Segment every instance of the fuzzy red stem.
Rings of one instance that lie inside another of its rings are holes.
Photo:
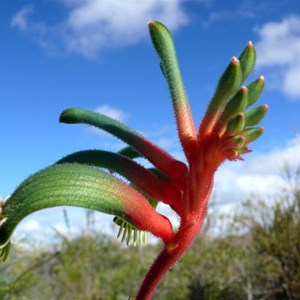
[[[186,178],[184,193],[185,196],[180,213],[181,219],[181,224],[179,229],[170,240],[165,241],[165,245],[161,252],[156,259],[146,275],[136,298],[138,300],[146,300],[151,298],[156,288],[169,269],[181,258],[191,245],[202,226],[206,213],[208,201],[213,187],[213,177],[215,172],[219,165],[225,158],[223,154],[222,145],[224,144],[212,137],[212,140],[200,141],[200,145],[198,151],[193,153],[190,158],[190,167],[189,174]]]
[[[194,217],[194,220],[190,220],[187,225],[182,224],[180,228],[173,238],[170,242],[166,244],[156,259],[147,273],[136,297],[136,300],[147,300],[151,299],[156,288],[162,279],[166,274],[171,267],[181,258],[191,245],[196,236],[201,228],[204,218]]]

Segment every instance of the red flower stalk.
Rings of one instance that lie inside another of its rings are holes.
[[[130,145],[118,153],[99,150],[89,150],[74,153],[63,158],[53,165],[29,177],[12,195],[8,201],[0,203],[0,257],[5,262],[10,248],[10,237],[17,224],[29,214],[47,207],[66,205],[85,207],[116,215],[115,222],[120,226],[119,237],[123,231],[123,239],[129,244],[131,237],[136,245],[138,230],[149,232],[162,239],[164,246],[146,275],[135,299],[150,299],[159,283],[167,272],[185,253],[201,229],[206,213],[208,202],[213,186],[214,175],[220,164],[226,160],[242,159],[241,155],[251,151],[247,146],[264,132],[262,127],[254,127],[262,120],[268,109],[267,105],[250,108],[258,99],[264,86],[264,78],[260,77],[246,87],[241,85],[253,70],[256,56],[253,44],[249,42],[239,58],[233,58],[221,77],[198,130],[194,123],[178,65],[173,40],[167,28],[159,22],[152,21],[148,23],[153,44],[161,60],[160,66],[169,86],[177,125],[178,135],[188,164],[179,161],[140,134],[117,121],[100,114],[77,108],[65,110],[60,117],[60,121],[66,123],[85,123],[107,131]],[[168,218],[157,213],[155,209],[159,200],[168,205],[180,216],[180,227],[174,232]],[[147,169],[133,160],[140,156],[145,157],[153,164],[154,168]],[[132,184],[127,184],[114,176],[115,172],[127,178]],[[140,232],[141,242],[145,239]],[[105,173],[104,168],[110,171]]]

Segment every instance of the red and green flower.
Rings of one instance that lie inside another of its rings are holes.
[[[51,166],[31,176],[18,187],[7,201],[0,203],[0,258],[5,261],[9,252],[11,235],[20,221],[33,212],[50,207],[67,205],[88,208],[116,216],[115,221],[120,227],[119,235],[129,245],[131,238],[136,245],[139,230],[141,243],[145,240],[143,233],[148,232],[163,240],[164,246],[146,275],[135,299],[150,299],[156,287],[167,272],[187,250],[200,230],[204,220],[209,199],[213,186],[214,175],[220,164],[226,160],[242,159],[243,155],[250,151],[249,145],[263,133],[263,128],[257,126],[266,114],[268,107],[264,105],[252,108],[263,90],[265,80],[262,76],[248,85],[242,85],[254,68],[256,56],[253,44],[249,42],[239,58],[233,57],[219,81],[199,128],[195,125],[183,83],[171,34],[163,24],[154,21],[148,23],[153,44],[159,56],[161,69],[169,87],[177,126],[178,135],[187,163],[179,161],[174,157],[139,133],[119,122],[107,116],[80,108],[67,109],[60,115],[60,122],[72,124],[83,123],[105,130],[129,145],[117,153],[101,150],[90,150],[73,153],[63,158]],[[180,218],[180,225],[178,229],[174,229],[169,219],[156,211],[157,202],[162,202],[170,206]],[[146,168],[135,161],[136,157],[145,157],[154,167]],[[121,180],[114,174],[119,174],[126,178],[130,183]]]

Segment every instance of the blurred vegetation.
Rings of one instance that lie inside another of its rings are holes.
[[[287,187],[274,199],[248,199],[234,213],[216,219],[219,226],[223,229],[216,234],[215,216],[210,216],[204,229],[190,250],[165,278],[157,290],[154,299],[213,300],[225,299],[248,300],[296,300],[300,298],[300,169],[292,172],[287,168],[284,173]],[[73,239],[56,231],[57,241],[46,250],[42,248],[27,250],[15,244],[12,253],[7,263],[0,265],[0,299],[35,299],[122,300],[126,300],[136,292],[142,279],[161,245],[149,245],[135,248],[122,245],[113,237],[97,233],[94,228],[94,212],[87,211],[87,227],[80,235]],[[65,212],[66,227],[70,226]]]

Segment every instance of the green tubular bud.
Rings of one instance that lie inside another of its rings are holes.
[[[251,151],[253,151],[248,148],[246,147],[248,146],[244,146],[242,147],[238,149],[237,149],[239,153],[239,154],[243,154],[251,152]]]
[[[255,65],[256,58],[256,54],[255,49],[251,41],[250,41],[245,48],[239,57],[239,60],[240,62],[243,75],[243,80],[245,80],[253,70]]]
[[[155,21],[149,21],[148,24],[152,41],[153,44],[157,52],[161,59],[163,65],[164,71],[163,73],[166,77],[166,67],[168,68],[175,64],[176,66],[177,64],[176,53],[173,39],[171,34],[167,27],[162,24],[162,23]]]
[[[234,135],[237,133],[238,133],[244,129],[245,125],[245,117],[244,113],[239,113],[236,117],[230,120],[227,126],[226,133],[228,135]]]
[[[247,105],[248,95],[248,90],[246,87],[242,86],[236,95],[229,101],[224,110],[224,113],[228,115],[229,119],[235,116],[240,112],[243,112]]]
[[[104,130],[119,138],[131,146],[139,152],[152,163],[161,170],[164,174],[173,179],[178,179],[184,177],[187,171],[187,168],[185,164],[177,160],[163,149],[153,143],[140,134],[136,132],[127,126],[109,117],[99,113],[78,108],[71,108],[71,109],[64,110],[60,116],[60,122],[72,124],[80,124],[78,123],[88,124]]]
[[[88,150],[73,153],[59,160],[56,164],[71,163],[77,163],[97,166],[102,168],[106,168],[111,171],[116,172],[130,180],[144,190],[151,197],[163,201],[168,204],[173,204],[167,201],[176,201],[180,196],[180,192],[172,185],[166,181],[161,179],[155,175],[152,171],[145,168],[136,162],[120,154],[101,150]]]
[[[149,21],[148,23],[150,34],[154,48],[155,48],[161,60],[160,67],[163,74],[167,81],[172,100],[180,141],[187,156],[190,149],[190,143],[195,143],[197,140],[196,130],[189,105],[177,59],[176,52],[172,36],[170,32],[162,23],[155,21]]]
[[[226,158],[229,160],[237,160],[239,157],[239,152],[235,149],[227,149],[225,152]]]
[[[182,79],[177,60],[175,47],[174,42],[172,36],[170,32],[162,23],[155,21],[149,21],[148,24],[151,38],[154,46],[161,60],[160,65],[161,70],[168,82],[172,98],[175,103],[175,111],[177,106],[177,102],[184,101],[183,98],[187,99],[186,98],[185,90],[184,88]]]
[[[266,105],[259,106],[246,111],[245,114],[245,118],[246,118],[245,122],[245,126],[254,126],[258,124],[264,117],[266,114],[268,109],[268,105],[264,104]]]
[[[235,143],[237,148],[242,148],[245,144],[246,140],[245,137],[241,136],[236,136],[233,138],[234,142]]]
[[[246,87],[242,86],[235,96],[232,98],[230,100],[225,107],[216,127],[216,129],[217,133],[221,128],[227,124],[229,120],[236,116],[238,113],[243,112],[247,105],[248,93],[248,91]]]
[[[230,63],[221,77],[218,83],[216,90],[212,99],[210,102],[200,127],[200,136],[210,133],[221,114],[225,106],[231,97],[236,94],[242,83],[243,76],[240,63],[237,58],[233,57]]]
[[[246,128],[242,133],[245,138],[247,142],[251,142],[257,139],[263,134],[264,130],[262,127],[257,128],[257,127],[255,128]]]
[[[224,107],[228,100],[236,93],[240,86],[242,82],[242,72],[240,63],[238,59],[234,57],[233,57],[230,63],[223,74],[222,75],[218,83],[216,91],[210,104],[210,106],[216,109],[220,107]]]
[[[250,106],[254,104],[258,99],[263,91],[265,80],[263,76],[260,76],[259,78],[254,81],[247,87],[248,89],[248,106]]]
[[[21,184],[11,196],[10,200],[3,205],[0,220],[0,248],[3,248],[8,242],[15,228],[24,218],[30,214],[45,208],[60,206],[74,206],[96,210],[105,213],[127,218],[139,229],[152,232],[155,235],[167,240],[172,234],[172,228],[169,220],[157,213],[144,196],[132,187],[107,173],[93,167],[74,163],[68,164],[55,165],[45,169],[31,176]]]

